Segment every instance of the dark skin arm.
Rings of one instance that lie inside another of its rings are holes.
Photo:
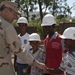
[[[48,69],[49,73],[53,73],[58,74],[62,73],[63,71],[59,69],[52,69],[50,68]]]

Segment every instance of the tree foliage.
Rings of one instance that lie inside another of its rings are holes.
[[[18,7],[19,11],[23,14],[21,15],[24,16],[28,19],[29,23],[30,26],[34,26],[37,30],[37,32],[41,35],[43,35],[43,31],[41,26],[41,22],[43,17],[47,12],[53,14],[54,15],[56,19],[57,24],[58,26],[60,22],[69,22],[70,18],[69,20],[68,17],[71,18],[71,13],[72,15],[71,9],[74,9],[75,11],[75,2],[72,7],[69,7],[68,3],[67,5],[67,0],[16,0],[14,1],[18,3]],[[33,12],[37,10],[39,7],[39,10],[40,18],[36,20],[35,21],[36,15],[31,15],[33,16],[30,22],[29,20],[29,16],[30,12]],[[75,19],[73,19],[73,23],[75,20]],[[9,1],[13,1],[11,0],[6,0]],[[2,1],[4,0],[0,0],[0,2]]]
[[[17,3],[18,1],[19,7],[19,8],[22,13],[23,10],[26,17],[27,15],[27,20],[29,16],[29,12],[33,12],[33,11],[38,9],[39,8],[34,6],[37,5],[39,6],[40,19],[42,20],[44,14],[48,12],[47,11],[50,13],[51,13],[55,16],[60,16],[60,19],[63,18],[61,15],[65,16],[65,17],[69,15],[69,16],[73,13],[71,13],[69,5],[67,4],[67,0],[16,0]]]

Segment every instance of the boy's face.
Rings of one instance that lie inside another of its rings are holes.
[[[30,41],[30,45],[31,45],[33,50],[37,50],[39,46],[39,41]]]
[[[54,27],[56,26],[53,25],[51,26],[43,26],[43,31],[44,29],[45,34],[48,34],[52,36],[54,33]]]
[[[75,41],[70,39],[65,39],[64,42],[65,47],[71,49],[73,46],[74,48]]]
[[[19,23],[18,26],[19,24],[19,28],[21,33],[26,32],[27,26],[27,24],[23,23]]]

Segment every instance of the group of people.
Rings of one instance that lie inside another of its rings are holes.
[[[45,64],[40,62],[33,58],[33,57],[23,46],[17,35],[17,34],[14,28],[11,24],[15,18],[16,19],[17,19],[19,14],[16,8],[17,8],[17,4],[16,4],[13,2],[6,1],[2,1],[0,5],[0,18],[2,22],[1,21],[0,28],[0,74],[2,75],[6,75],[4,74],[9,75],[15,75],[15,70],[14,72],[13,66],[11,60],[11,52],[12,52],[17,56],[24,62],[25,62],[30,65],[34,66],[40,69],[44,72],[48,71],[47,70],[47,68]]]
[[[65,30],[61,36],[58,32],[56,32],[54,31],[56,23],[56,22],[53,15],[49,14],[46,14],[43,18],[41,26],[43,27],[43,30],[47,36],[44,37],[47,37],[43,40],[44,48],[42,48],[39,46],[41,41],[40,36],[36,33],[28,34],[26,30],[27,30],[28,24],[29,26],[27,19],[24,17],[22,17],[18,18],[19,12],[18,14],[17,8],[17,4],[13,2],[6,1],[2,1],[0,5],[0,21],[1,19],[0,28],[0,74],[3,75],[15,75],[15,71],[12,64],[11,59],[11,53],[12,51],[15,55],[15,64],[17,67],[17,75],[23,75],[24,72],[24,75],[66,75],[74,75],[75,73],[75,40],[75,27],[70,27],[66,29]],[[20,29],[20,33],[18,36],[16,30],[14,28],[11,24],[15,19],[19,19],[17,21],[17,23]],[[65,50],[67,49],[67,51],[65,54]]]

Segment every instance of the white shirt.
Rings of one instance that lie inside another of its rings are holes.
[[[28,40],[29,38],[29,34],[28,33],[24,34],[26,35],[20,36],[20,33],[18,36],[23,46],[26,50],[29,50],[30,49],[30,45]],[[21,61],[20,58],[17,57],[16,63],[17,61],[17,63],[26,64],[26,63]],[[23,52],[24,52],[24,51],[23,50]]]

